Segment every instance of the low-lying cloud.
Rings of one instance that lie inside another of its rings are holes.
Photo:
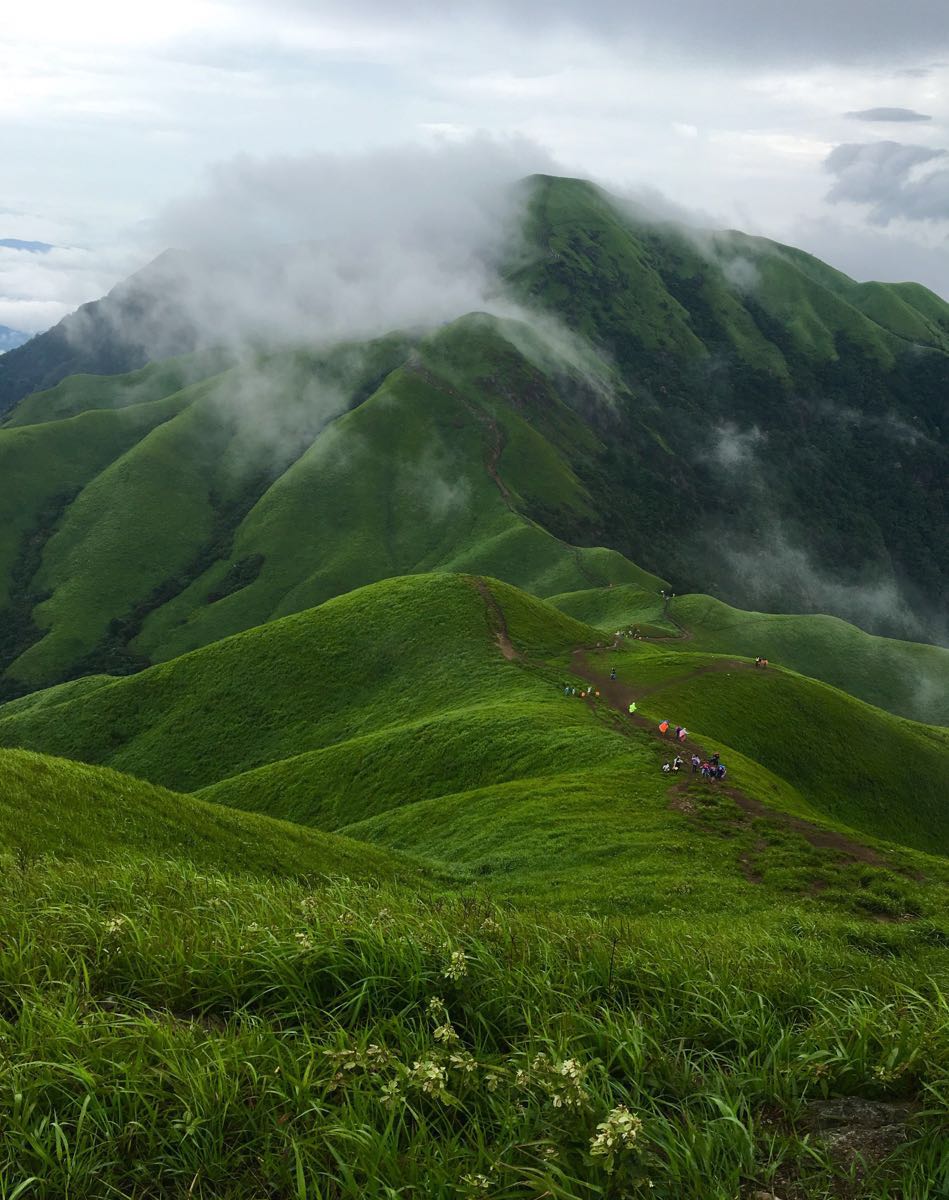
[[[473,310],[493,309],[502,290],[498,270],[516,230],[522,199],[515,185],[524,175],[552,167],[548,156],[532,142],[478,137],[468,141],[387,149],[352,157],[323,154],[292,158],[238,159],[212,169],[201,191],[170,206],[153,226],[156,246],[176,246],[175,268],[181,275],[174,320],[187,316],[210,342],[260,342],[326,344],[348,338],[366,338],[398,328],[427,328]]]
[[[834,614],[862,628],[909,640],[945,642],[949,631],[944,614],[929,613],[925,622],[917,616],[917,610],[894,575],[880,569],[856,582],[836,578],[816,564],[808,549],[785,532],[778,518],[772,516],[764,533],[752,543],[738,544],[731,542],[720,544],[718,552],[724,563],[742,582],[747,602],[763,609]]]
[[[40,244],[5,238],[0,244],[0,324],[31,334],[43,330],[56,323],[91,296],[103,294],[116,278],[133,269],[137,254],[127,248],[115,247],[106,252],[89,250],[79,247],[51,246],[40,252],[33,247]]]

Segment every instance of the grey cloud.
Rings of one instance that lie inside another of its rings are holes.
[[[949,165],[926,170],[929,164],[949,158],[949,151],[888,141],[871,143],[844,144],[836,147],[825,159],[825,169],[837,178],[826,197],[833,203],[848,202],[867,207],[869,220],[882,226],[897,218],[919,221],[949,219]]]
[[[893,122],[898,123],[907,122],[927,122],[932,120],[931,115],[920,113],[914,110],[898,107],[878,107],[869,109],[847,112],[846,116],[853,119],[869,122]]]
[[[949,41],[944,0],[906,0],[898,6],[886,0],[799,0],[794,6],[761,4],[759,0],[726,0],[718,4],[703,0],[668,0],[661,5],[652,0],[517,0],[483,0],[477,7],[477,20],[509,25],[536,33],[567,26],[593,36],[634,40],[668,48],[674,52],[756,62],[877,62],[910,57],[930,61]],[[473,13],[469,0],[406,0],[396,8],[386,0],[337,0],[320,8],[360,21],[377,21],[382,25],[423,27],[427,22],[464,21]],[[312,10],[311,0],[277,0],[281,7],[305,19]]]

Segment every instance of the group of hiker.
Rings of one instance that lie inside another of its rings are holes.
[[[720,761],[720,757],[717,752],[706,761],[702,761],[696,753],[691,756],[691,774],[701,774],[703,778],[710,779],[723,780],[727,773],[726,766]],[[662,765],[662,772],[667,773],[677,773],[684,769],[686,765],[684,760],[677,754],[671,763],[667,762]]]
[[[694,753],[690,757],[691,775],[701,774],[703,778],[711,780],[723,780],[727,773],[718,753],[713,754],[706,760],[702,760],[698,754]],[[658,724],[659,735],[664,739],[670,738],[684,747],[689,734],[685,727],[677,724],[673,726],[667,718]],[[563,688],[564,696],[577,696],[582,699],[600,698],[601,692],[593,683],[581,687],[565,681]],[[671,762],[665,762],[661,768],[664,773],[678,773],[686,769],[686,761],[677,753]],[[629,702],[628,715],[633,716],[638,708],[635,702]],[[609,677],[610,681],[616,681],[617,677],[616,667],[611,667]],[[766,664],[766,660],[758,659],[756,664]]]
[[[725,766],[721,763],[719,754],[715,753],[706,761],[701,760],[698,754],[692,753],[690,762],[692,774],[701,774],[703,778],[721,780],[725,778],[726,772]],[[673,730],[668,720],[663,720],[658,727],[661,736],[665,739],[670,735],[683,746],[688,736],[688,731],[684,726],[676,725]],[[662,764],[662,771],[666,773],[677,773],[686,767],[685,761],[677,753],[672,761]]]

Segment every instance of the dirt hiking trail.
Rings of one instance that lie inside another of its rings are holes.
[[[752,664],[729,659],[699,668],[650,687],[639,687],[614,680],[594,669],[588,661],[587,655],[607,652],[614,647],[607,647],[596,650],[581,647],[573,651],[571,663],[573,673],[593,684],[600,692],[600,699],[621,714],[627,724],[646,730],[656,741],[669,749],[670,756],[679,753],[686,759],[687,774],[669,787],[670,806],[688,812],[692,806],[683,796],[694,780],[730,797],[744,813],[776,823],[797,833],[816,848],[834,851],[855,860],[875,865],[887,865],[878,852],[838,832],[824,828],[780,810],[774,810],[734,786],[692,775],[687,761],[694,752],[703,762],[709,758],[709,753],[690,737],[680,744],[674,737],[662,738],[655,721],[638,713],[629,714],[629,704],[663,689],[707,674],[758,669]]]

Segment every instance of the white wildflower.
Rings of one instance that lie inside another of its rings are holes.
[[[460,1181],[468,1188],[468,1197],[478,1197],[487,1195],[490,1191],[491,1187],[491,1179],[487,1176],[481,1173],[464,1175]]]
[[[432,1058],[425,1058],[413,1063],[409,1076],[412,1083],[426,1093],[431,1094],[438,1094],[444,1091],[447,1080],[447,1072],[439,1062]]]
[[[605,1157],[607,1170],[612,1173],[616,1155],[633,1150],[642,1126],[642,1120],[627,1109],[625,1105],[619,1105],[608,1114],[605,1120],[597,1125],[597,1134],[591,1139],[590,1148],[591,1155]]]
[[[460,979],[466,975],[468,969],[467,964],[468,960],[464,950],[459,949],[451,951],[449,961],[443,972],[444,977],[456,981]]]
[[[463,1050],[454,1052],[449,1056],[449,1065],[452,1069],[466,1074],[470,1074],[474,1073],[478,1066],[476,1059],[468,1052]]]

